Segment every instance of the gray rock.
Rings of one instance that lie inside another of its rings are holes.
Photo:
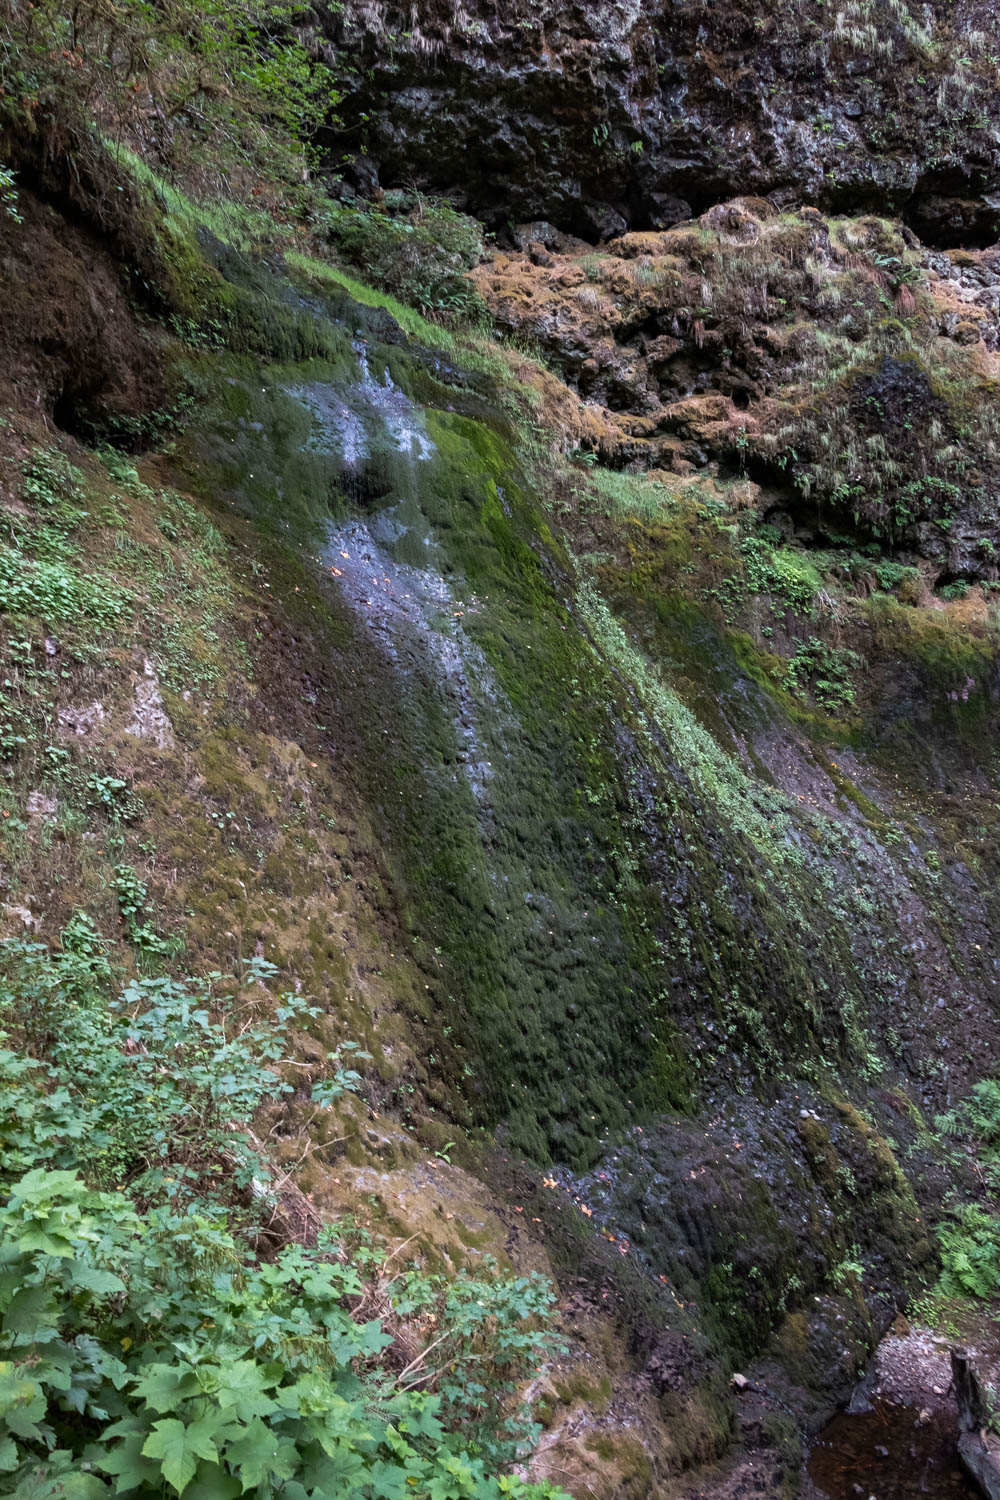
[[[157,673],[153,664],[147,658],[144,663],[142,676],[137,676],[134,683],[133,720],[125,726],[125,732],[137,738],[152,741],[160,750],[174,747],[175,739],[172,725],[164,707]]]
[[[349,65],[340,110],[348,177],[363,193],[404,183],[451,192],[496,227],[539,218],[586,237],[607,238],[616,220],[633,228],[665,228],[739,192],[770,196],[784,207],[811,201],[824,207],[903,210],[923,239],[939,244],[991,244],[997,237],[996,183],[1000,166],[1000,97],[984,83],[968,92],[940,87],[942,78],[957,77],[969,22],[964,10],[937,0],[921,11],[939,54],[934,68],[923,64],[919,36],[882,12],[881,54],[832,26],[807,27],[791,4],[760,7],[719,6],[708,0],[638,0],[496,6],[489,0],[450,0],[415,11],[397,0],[319,10],[325,35]],[[982,55],[1000,52],[1000,16],[980,6],[974,24],[986,34]],[[927,166],[927,140],[935,141],[935,165]]]

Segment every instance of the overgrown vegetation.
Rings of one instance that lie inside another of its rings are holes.
[[[1000,1294],[1000,1216],[991,1203],[958,1201],[939,1229],[942,1267],[937,1292],[944,1298],[967,1298],[992,1301]],[[992,1193],[1000,1186],[1000,1081],[985,1078],[974,1085],[966,1097],[949,1111],[937,1117],[936,1126],[944,1138],[954,1140],[974,1160],[977,1172]]]
[[[258,959],[240,983],[228,979],[134,981],[109,1004],[110,966],[92,926],[84,943],[66,933],[61,951],[23,941],[3,945],[0,1158],[4,1204],[0,1214],[0,1493],[37,1496],[171,1493],[226,1497],[246,1492],[445,1500],[556,1492],[487,1475],[520,1455],[534,1430],[513,1399],[516,1386],[540,1359],[553,1294],[538,1277],[461,1276],[451,1281],[402,1264],[389,1271],[386,1248],[350,1224],[323,1230],[314,1245],[286,1244],[262,1259],[277,1188],[250,1128],[261,1103],[294,1091],[282,1076],[290,1029],[310,1007],[298,994],[283,994],[265,1022],[260,987],[275,971]],[[343,1044],[311,1091],[323,1109],[360,1084],[351,1045]]]
[[[463,273],[478,263],[484,254],[482,225],[443,200],[399,192],[387,197],[379,206],[332,204],[325,215],[324,226],[334,248],[369,280],[429,315],[439,315],[450,321],[485,318],[485,305]]]
[[[152,160],[187,174],[221,196],[248,196],[265,184],[293,195],[310,135],[336,102],[331,71],[308,45],[302,24],[308,13],[294,0],[246,0],[238,6],[172,0],[155,6],[136,0],[78,4],[68,9],[56,0],[6,0],[0,8],[0,117],[10,131],[38,135],[53,145],[68,134],[97,161],[105,139],[130,145]]]

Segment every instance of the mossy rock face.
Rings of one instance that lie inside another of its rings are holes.
[[[202,485],[310,548],[336,580],[348,573],[327,543],[338,525],[417,598],[414,609],[394,617],[346,583],[332,582],[326,617],[331,636],[328,695],[395,871],[396,898],[428,974],[427,1009],[456,1105],[466,1089],[470,1119],[510,1123],[515,1141],[533,1154],[585,1159],[634,1106],[684,1106],[697,1079],[732,1059],[757,1077],[819,1049],[868,1058],[864,1019],[876,954],[890,943],[900,901],[936,906],[934,888],[873,835],[895,830],[878,788],[853,790],[831,759],[829,777],[793,737],[774,761],[791,695],[749,686],[746,648],[737,651],[684,584],[685,573],[707,567],[713,544],[698,514],[623,529],[630,551],[607,553],[591,576],[571,562],[510,442],[509,422],[465,385],[455,412],[456,378],[436,361],[371,337],[338,300],[308,310],[343,350],[342,360],[251,369],[205,357],[203,376],[217,395],[181,460]],[[908,990],[920,979],[901,961],[897,980]]]
[[[60,557],[98,616],[49,619],[19,613],[4,646],[5,822],[4,923],[35,922],[50,941],[79,906],[100,925],[124,974],[151,960],[132,946],[114,895],[114,866],[128,860],[149,887],[150,921],[183,950],[178,968],[230,968],[256,952],[287,969],[321,1010],[296,1038],[296,1063],[317,1074],[340,1039],[358,1039],[371,1055],[364,1098],[340,1125],[315,1125],[297,1095],[277,1149],[331,1214],[362,1202],[401,1239],[416,1231],[434,1263],[455,1268],[492,1251],[553,1270],[568,1298],[619,1331],[594,1357],[593,1379],[552,1388],[552,1425],[586,1402],[598,1423],[581,1475],[605,1468],[622,1494],[648,1492],[678,1470],[717,1461],[736,1431],[728,1378],[744,1368],[810,1424],[846,1393],[879,1330],[935,1266],[928,1226],[954,1175],[926,1128],[936,1109],[992,1068],[999,1038],[992,936],[1000,922],[995,752],[998,688],[996,625],[984,592],[963,599],[869,588],[878,564],[842,547],[823,563],[745,518],[763,492],[747,477],[648,476],[567,464],[540,442],[513,390],[431,347],[433,328],[408,341],[384,307],[359,307],[320,275],[285,276],[187,238],[177,253],[194,305],[216,296],[221,332],[187,328],[169,348],[176,381],[199,400],[186,435],[141,465],[72,447],[66,495],[10,511],[28,561]],[[172,738],[156,747],[129,730],[146,657],[153,661]],[[51,450],[50,435],[24,414],[0,432],[0,452],[23,489],[25,452]],[[128,817],[95,806],[87,785],[114,772],[127,779]],[[625,1397],[642,1413],[638,1428],[615,1415]],[[685,255],[705,248],[705,227],[687,231]],[[828,615],[818,596],[840,578]]]
[[[328,365],[227,377],[206,432],[188,438],[183,462],[241,509],[257,510],[268,525],[305,537],[343,584],[330,586],[331,619],[337,621],[324,690],[395,872],[398,905],[428,979],[426,1011],[457,1111],[485,1124],[509,1121],[519,1146],[536,1155],[595,1156],[598,1137],[628,1118],[619,1083],[642,1069],[642,1031],[653,1000],[641,971],[645,941],[619,890],[626,875],[608,779],[615,778],[608,678],[559,595],[560,556],[505,439],[484,422],[439,410],[420,418],[417,458],[399,452],[391,427],[409,408],[402,382],[414,372],[373,344],[363,358],[381,376],[369,410]],[[350,568],[362,550],[374,571],[359,596]],[[394,594],[370,629],[371,592]],[[381,429],[378,402],[391,394],[395,407]],[[350,495],[367,497],[364,510],[350,510]],[[683,1082],[672,1086],[675,1103],[684,1100]]]
[[[382,1102],[431,1150],[445,1150],[456,1126],[479,1127],[535,1161],[561,1164],[546,1188],[532,1169],[516,1188],[517,1205],[542,1224],[555,1270],[608,1290],[637,1367],[658,1369],[664,1413],[687,1424],[677,1464],[709,1461],[727,1440],[726,1368],[795,1368],[801,1408],[814,1414],[851,1384],[883,1317],[932,1264],[922,1223],[942,1183],[933,1175],[919,1205],[884,1134],[914,1145],[918,1127],[886,1101],[889,1081],[929,1110],[989,1058],[997,1033],[983,936],[1000,916],[985,835],[973,850],[964,837],[982,810],[915,798],[923,765],[954,775],[993,720],[990,696],[914,710],[940,659],[942,687],[976,655],[977,683],[992,670],[987,636],[963,646],[947,620],[918,631],[907,665],[891,671],[903,605],[872,605],[865,659],[851,713],[837,720],[785,674],[817,583],[809,568],[738,545],[719,504],[655,489],[646,514],[608,507],[624,481],[558,477],[580,506],[566,518],[547,502],[546,471],[494,393],[332,303],[311,308],[329,352],[261,367],[229,352],[188,357],[207,398],[176,459],[189,484],[258,524],[269,561],[266,583],[297,621],[308,666],[291,686],[379,850],[362,875],[371,909],[390,921],[411,978],[397,996],[410,1053],[404,1068],[381,1056]],[[270,849],[261,867],[269,888],[294,901],[300,890],[295,853],[326,850],[313,828]],[[339,1006],[352,984],[315,912],[285,947],[305,941]],[[781,650],[769,652],[726,606],[761,613],[768,598]],[[221,797],[227,742],[206,742],[206,779]],[[232,806],[253,808],[258,785],[244,768],[232,779]],[[333,831],[345,882],[361,875]],[[961,988],[969,1011],[929,1008]],[[788,1342],[794,1319],[805,1319],[807,1352]],[[936,845],[962,839],[961,855],[942,863]],[[886,693],[866,692],[868,662]]]

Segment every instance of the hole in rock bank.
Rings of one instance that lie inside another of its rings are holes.
[[[904,1500],[910,1497],[981,1497],[981,1492],[966,1473],[956,1451],[959,1434],[957,1417],[953,1410],[939,1410],[929,1415],[918,1407],[876,1401],[869,1410],[841,1413],[817,1437],[808,1461],[809,1491],[814,1500]]]
[[[92,440],[98,424],[94,416],[99,407],[96,388],[66,384],[54,398],[51,411],[53,423],[59,430],[85,442]]]

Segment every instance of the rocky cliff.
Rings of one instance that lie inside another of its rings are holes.
[[[350,7],[323,21],[347,91],[327,144],[359,201],[411,185],[447,189],[497,230],[500,246],[470,274],[488,330],[430,323],[286,228],[231,222],[128,169],[103,194],[22,191],[0,267],[6,339],[0,599],[12,625],[4,652],[4,924],[58,946],[77,907],[93,912],[124,971],[145,961],[113,895],[122,865],[138,873],[150,913],[203,969],[255,953],[277,962],[320,1007],[298,1040],[306,1077],[326,1045],[352,1035],[371,1053],[361,1096],[335,1133],[311,1119],[300,1094],[264,1123],[318,1213],[355,1212],[453,1271],[491,1251],[555,1275],[569,1348],[536,1387],[546,1428],[532,1467],[584,1497],[794,1492],[804,1446],[852,1388],[882,1331],[936,1275],[935,1225],[951,1192],[975,1182],[934,1121],[991,1071],[1000,1038],[996,758],[1000,672],[997,407],[1000,286],[992,197],[998,182],[992,17],[970,9],[678,4],[667,7]]]
[[[910,4],[905,0],[797,0],[764,7],[747,0],[636,0],[612,4],[387,3],[378,0],[325,13],[325,31],[347,62],[343,116],[347,128],[333,142],[335,164],[346,151],[354,179],[365,187],[411,182],[459,194],[470,209],[499,230],[508,223],[544,218],[593,242],[632,229],[666,228],[737,194],[767,195],[780,208],[809,203],[835,211],[891,210],[931,244],[976,247],[996,238],[1000,128],[995,89],[1000,42],[994,8],[981,4]]]

